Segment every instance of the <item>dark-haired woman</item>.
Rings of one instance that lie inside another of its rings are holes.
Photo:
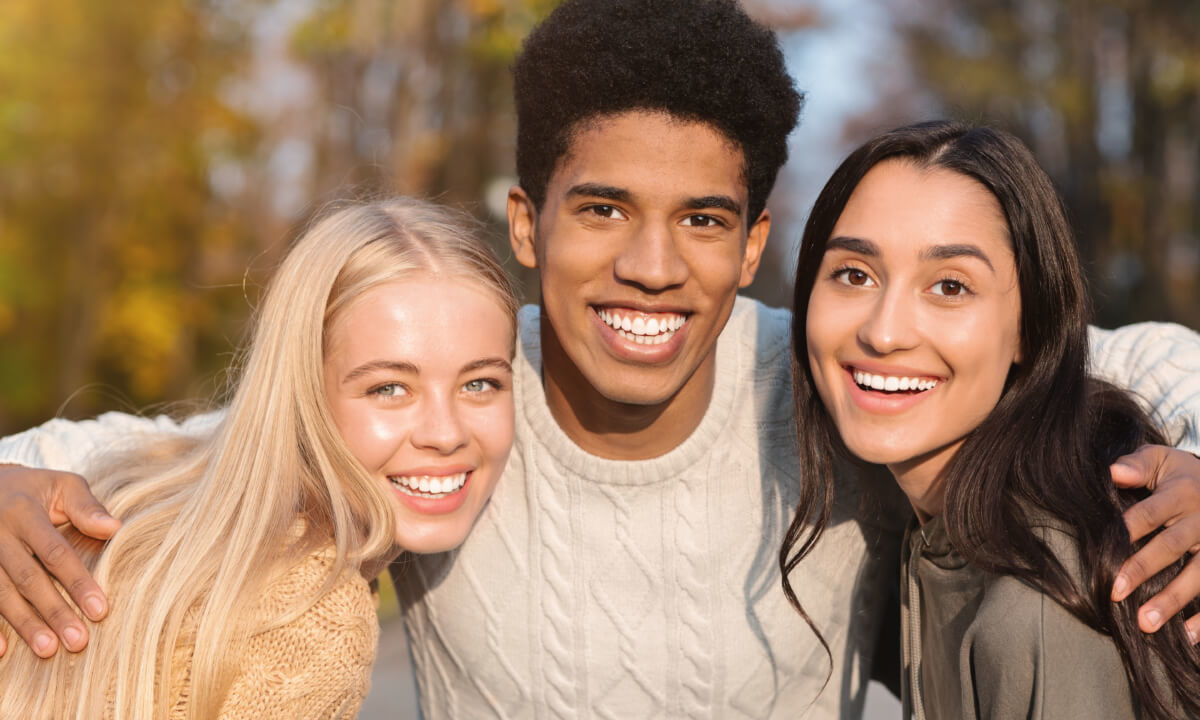
[[[1077,254],[1059,197],[1027,148],[1006,132],[941,122],[896,129],[864,144],[841,165],[818,198],[803,237],[796,284],[794,371],[800,437],[823,438],[806,449],[807,489],[780,558],[788,569],[800,560],[829,519],[833,459],[839,452],[888,467],[916,512],[903,553],[902,612],[905,718],[1173,718],[1200,713],[1200,662],[1182,623],[1195,604],[1153,636],[1139,632],[1135,609],[1166,581],[1159,577],[1120,604],[1109,601],[1114,575],[1132,549],[1121,511],[1136,499],[1112,488],[1107,466],[1144,443],[1162,443],[1161,435],[1129,397],[1087,375],[1087,296]]]

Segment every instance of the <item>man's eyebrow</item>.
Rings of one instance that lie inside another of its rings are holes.
[[[829,239],[826,244],[825,251],[839,249],[862,255],[874,257],[880,254],[878,246],[870,240],[847,236],[840,236]]]
[[[742,209],[741,205],[732,198],[725,195],[711,195],[701,197],[691,198],[686,201],[685,207],[692,210],[717,209],[723,209],[735,215],[741,216]]]
[[[385,370],[420,375],[419,367],[409,362],[390,360],[374,360],[355,367],[343,378],[342,383],[344,384],[376,371]]]
[[[508,373],[512,372],[511,364],[505,359],[498,357],[488,357],[479,359],[465,365],[462,369],[461,373],[467,373],[486,368],[494,368],[502,370]]]
[[[582,183],[567,189],[566,197],[594,197],[617,202],[628,202],[631,198],[631,194],[625,189],[598,183]]]
[[[943,260],[961,257],[974,257],[980,260],[994,271],[994,267],[985,253],[978,246],[968,243],[957,243],[953,244],[934,245],[923,249],[920,254],[921,260]]]

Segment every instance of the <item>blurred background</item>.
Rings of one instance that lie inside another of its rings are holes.
[[[57,415],[77,417],[213,396],[227,381],[223,371],[266,278],[298,229],[330,199],[407,192],[463,206],[490,222],[500,254],[508,256],[503,217],[504,192],[514,180],[509,66],[525,32],[556,4],[549,0],[155,0],[5,0],[0,5],[0,433],[12,432]],[[747,10],[779,30],[793,75],[809,100],[771,204],[776,221],[771,253],[750,293],[776,305],[787,304],[796,243],[815,194],[846,151],[876,131],[914,120],[950,116],[1004,126],[1029,142],[1067,200],[1086,261],[1102,326],[1149,319],[1200,325],[1200,45],[1200,4],[1192,0],[880,0],[863,2],[746,0]],[[520,272],[529,300],[537,300],[533,279]]]
[[[526,32],[556,4],[551,0],[402,0],[3,0],[0,4],[0,433],[14,432],[54,416],[85,417],[108,409],[141,410],[214,395],[226,385],[225,367],[271,270],[305,220],[333,199],[405,192],[465,207],[489,222],[501,257],[509,257],[502,214],[505,191],[514,181],[510,64]],[[809,100],[770,206],[776,219],[770,254],[749,293],[777,305],[787,305],[797,240],[815,194],[846,152],[875,132],[907,122],[946,116],[998,125],[1020,135],[1031,146],[1067,201],[1085,259],[1101,325],[1167,319],[1200,328],[1200,25],[1200,4],[1193,0],[862,0],[858,2],[745,0],[747,10],[779,31],[791,71]],[[531,302],[537,285],[511,261]]]

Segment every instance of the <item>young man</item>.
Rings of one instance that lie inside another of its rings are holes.
[[[776,555],[799,491],[796,479],[797,440],[791,420],[788,314],[735,296],[754,277],[771,224],[765,205],[801,106],[773,35],[725,0],[568,0],[531,34],[516,65],[519,186],[509,193],[510,236],[517,259],[540,273],[542,306],[525,308],[516,364],[517,443],[502,482],[466,544],[452,554],[408,558],[393,569],[413,649],[426,718],[491,717],[852,717],[858,715],[888,589],[896,574],[901,518],[869,475],[846,471],[827,536],[792,578],[810,617],[796,615],[780,592]],[[1146,395],[1195,450],[1195,406],[1200,404],[1200,339],[1178,328],[1144,327],[1096,337],[1100,370]],[[100,425],[63,425],[11,439],[0,447],[0,459],[34,464],[59,451],[67,467],[110,432],[126,432],[140,421],[107,415]],[[13,543],[47,548],[44,525],[16,540],[0,531],[0,564],[13,574]],[[0,521],[16,493],[17,479],[0,477]],[[36,505],[54,505],[54,490],[42,484]],[[88,503],[72,499],[74,516],[86,521]],[[1188,509],[1189,492],[1161,495]],[[7,603],[0,583],[0,611],[13,618]],[[80,578],[80,598],[93,590]]]

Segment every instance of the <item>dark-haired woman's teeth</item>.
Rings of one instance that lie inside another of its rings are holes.
[[[686,316],[677,313],[635,314],[600,308],[594,308],[596,314],[622,338],[640,344],[661,344],[668,341],[686,322]]]
[[[415,476],[389,476],[388,478],[392,486],[404,493],[415,497],[430,498],[442,497],[456,492],[462,488],[465,483],[468,473],[460,473],[455,475],[443,476],[431,476],[425,475]]]
[[[853,370],[853,376],[855,383],[865,390],[871,390],[889,392],[906,392],[911,391],[922,392],[932,389],[938,384],[938,380],[926,377],[910,377],[878,375],[859,370]]]

